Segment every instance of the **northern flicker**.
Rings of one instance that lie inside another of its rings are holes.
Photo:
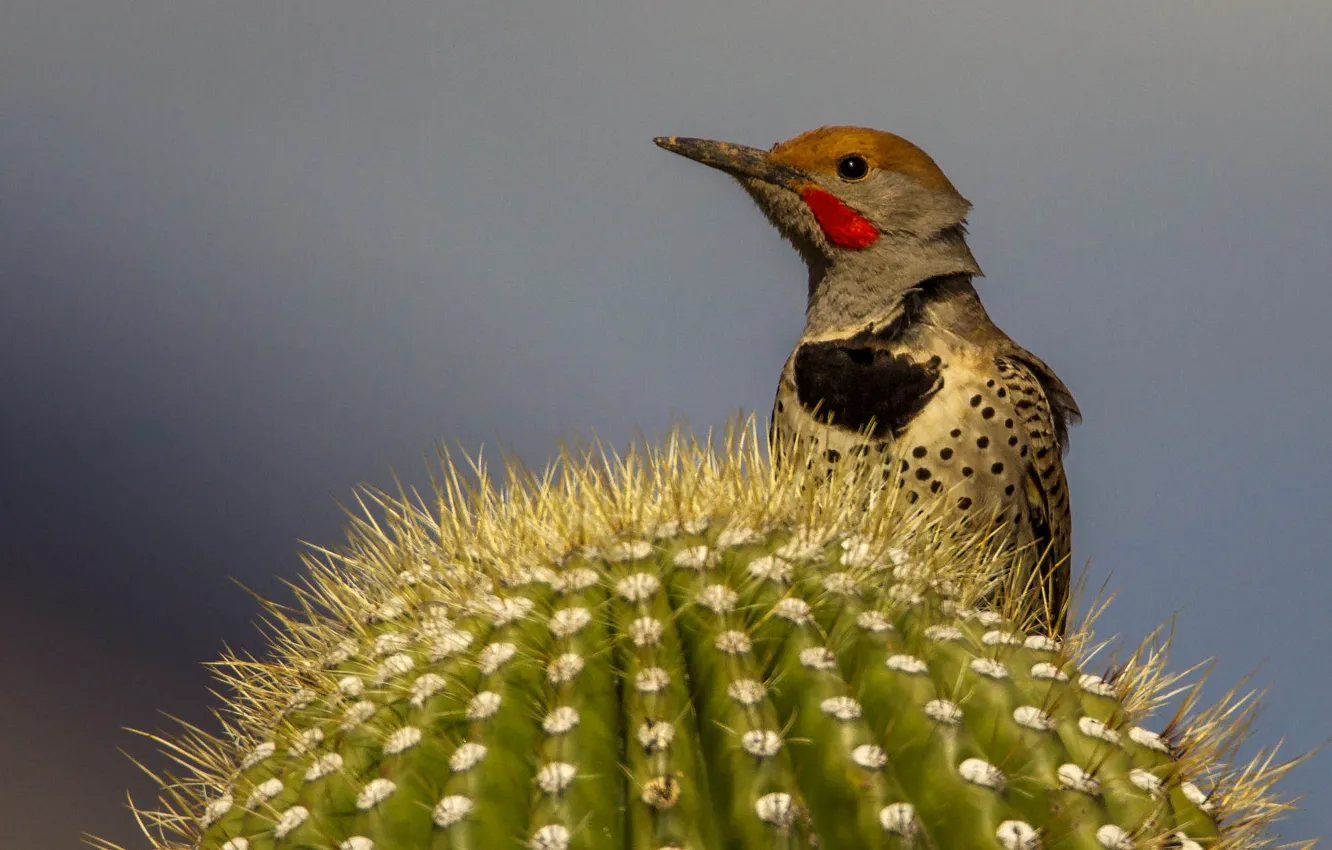
[[[1067,446],[1067,427],[1081,419],[1070,390],[1043,361],[1016,343],[990,320],[971,281],[982,273],[965,241],[965,217],[971,206],[925,152],[899,136],[866,128],[824,126],[775,145],[770,151],[703,139],[668,137],[655,139],[660,147],[723,171],[738,180],[781,234],[792,243],[809,268],[805,329],[782,371],[773,410],[772,433],[776,444],[798,435],[829,466],[852,454],[882,456],[883,472],[913,502],[931,496],[946,499],[959,514],[989,525],[1037,570],[1028,592],[1041,597],[1030,609],[1052,614],[1048,629],[1063,633],[1070,583],[1071,516],[1062,456]]]

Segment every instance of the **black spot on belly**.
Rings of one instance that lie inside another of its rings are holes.
[[[853,429],[861,429],[874,421],[874,436],[899,435],[938,390],[939,368],[935,361],[920,363],[903,354],[894,354],[884,349],[841,341],[828,341],[803,344],[796,353],[794,368],[796,389],[801,405],[824,421]]]

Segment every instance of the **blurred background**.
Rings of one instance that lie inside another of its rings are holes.
[[[984,300],[1001,326],[1048,361],[1074,390],[1085,414],[1069,455],[1078,558],[1119,594],[1099,630],[1134,640],[1178,611],[1177,667],[1218,656],[1213,697],[1248,671],[1271,690],[1253,745],[1285,740],[1292,757],[1331,736],[1332,394],[1332,240],[1332,4],[1317,0],[1085,4],[743,0],[513,0],[206,2],[202,0],[7,0],[0,27],[0,551],[0,844],[25,850],[75,847],[83,830],[140,847],[123,795],[150,802],[150,787],[117,748],[160,764],[124,727],[164,727],[159,709],[201,723],[211,702],[203,667],[224,645],[259,650],[255,603],[232,580],[279,599],[299,567],[297,540],[340,541],[339,507],[358,481],[389,485],[391,468],[419,483],[438,438],[472,451],[506,445],[539,466],[566,434],[595,432],[618,444],[680,416],[705,429],[738,410],[767,411],[778,371],[801,325],[805,280],[800,264],[733,183],[652,146],[654,134],[702,135],[763,146],[823,123],[862,123],[901,133],[927,149],[976,208],[970,222]],[[1310,796],[1281,832],[1290,841],[1332,831],[1332,757],[1299,768],[1282,789]]]

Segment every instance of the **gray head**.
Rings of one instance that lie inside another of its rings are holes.
[[[822,127],[776,145],[769,151],[710,140],[669,137],[655,139],[659,146],[731,174],[742,184],[778,231],[796,247],[810,269],[809,331],[824,332],[886,320],[895,312],[904,294],[922,280],[943,275],[981,273],[964,241],[964,221],[970,205],[925,152],[901,137],[871,129],[851,127]]]

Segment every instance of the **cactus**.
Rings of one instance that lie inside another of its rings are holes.
[[[430,498],[365,490],[345,548],[312,550],[294,608],[268,604],[273,633],[270,659],[227,658],[218,666],[230,692],[217,735],[193,727],[152,737],[185,771],[161,778],[159,808],[136,811],[153,847],[209,850],[523,848],[983,848],[1230,848],[1271,846],[1267,827],[1290,803],[1272,798],[1272,785],[1291,765],[1263,752],[1247,767],[1229,764],[1255,706],[1234,690],[1210,709],[1167,668],[1160,632],[1100,676],[1088,666],[1098,649],[1085,625],[1061,641],[1023,630],[1032,620],[1017,594],[993,594],[1008,555],[939,516],[899,511],[874,469],[847,462],[827,482],[802,480],[798,464],[770,465],[751,426],[733,429],[718,452],[677,431],[660,446],[609,457],[598,451],[569,454],[540,478],[509,464],[501,485],[474,463],[479,486],[448,460]],[[1140,724],[1181,692],[1182,704],[1160,734]]]

